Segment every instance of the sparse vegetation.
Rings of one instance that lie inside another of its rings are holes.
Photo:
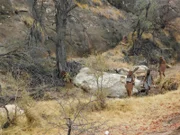
[[[90,61],[90,58],[87,62],[87,66],[91,69],[91,75],[92,73],[96,80],[97,89],[95,93],[94,93],[96,98],[96,102],[93,105],[95,106],[92,108],[99,110],[106,108],[107,105],[106,100],[107,94],[106,96],[106,91],[107,90],[103,89],[102,83],[103,79],[103,75],[106,70],[107,72],[107,65],[104,57],[98,54],[99,55],[97,55],[93,57],[92,56]]]
[[[180,87],[180,81],[179,56],[180,48],[179,44],[180,38],[179,20],[180,4],[179,0],[162,0],[157,2],[156,0],[127,0],[125,1],[115,0],[12,0],[1,0],[0,3],[0,135],[52,135],[56,134],[69,135],[103,135],[106,130],[112,135],[140,135],[160,133],[170,135],[179,131],[180,123],[179,103]],[[124,86],[126,81],[126,76],[129,70],[133,70],[136,67],[140,67],[135,74],[136,78],[134,89],[134,95],[130,98],[126,98],[126,90]],[[142,79],[146,73],[149,66],[156,85],[151,87],[148,97],[143,92]],[[167,63],[165,75],[160,81],[157,67],[159,60],[159,56],[163,56]],[[76,78],[79,82],[75,83]]]

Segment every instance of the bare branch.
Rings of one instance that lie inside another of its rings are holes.
[[[3,106],[4,110],[5,109],[7,117],[8,122],[11,123],[12,123],[11,118],[10,120],[9,112],[6,106]]]
[[[71,11],[77,7],[77,4],[76,4],[72,6],[66,11],[66,15],[67,14]]]

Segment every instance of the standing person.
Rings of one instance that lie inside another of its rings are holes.
[[[148,69],[145,77],[143,83],[145,90],[146,95],[148,95],[150,88],[151,90],[151,85],[153,84],[154,86],[154,81],[152,75],[151,76],[151,71],[149,70]]]
[[[134,81],[134,76],[132,71],[129,71],[126,79],[126,83],[125,88],[126,86],[127,93],[129,97],[132,95],[133,86],[135,82]]]
[[[163,57],[160,57],[159,64],[159,69],[160,81],[162,77],[162,75],[165,77],[166,63],[166,62]]]

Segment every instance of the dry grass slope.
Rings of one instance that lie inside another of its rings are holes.
[[[108,121],[104,126],[104,130],[96,135],[98,135],[103,133],[106,128],[109,130],[112,135],[116,135],[127,134],[131,135],[151,133],[152,132],[165,132],[168,130],[172,130],[180,126],[180,122],[177,122],[174,126],[170,123],[169,125],[167,121],[177,116],[180,116],[179,112],[180,110],[180,98],[179,100],[180,92],[180,88],[179,90],[167,93],[163,95],[159,95],[140,98],[135,97],[123,99],[109,99],[107,103],[108,103],[108,107],[102,111],[92,111],[94,112],[89,111],[85,111],[85,114],[90,121],[95,121],[100,120],[101,122]],[[30,109],[35,111],[33,115],[37,118],[42,119],[41,124],[35,126],[31,126],[22,119],[19,124],[6,130],[2,131],[3,135],[9,135],[13,134],[24,135],[31,135],[29,134],[38,135],[42,134],[45,135],[53,135],[58,133],[61,128],[53,127],[49,122],[55,123],[59,123],[64,122],[59,119],[60,114],[60,107],[57,101],[42,101],[37,103]],[[77,103],[73,103],[74,109],[67,108],[67,114],[71,114],[77,106]],[[83,99],[84,104],[88,100]]]

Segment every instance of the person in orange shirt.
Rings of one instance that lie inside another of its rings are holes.
[[[133,72],[131,71],[129,71],[126,79],[126,84],[125,85],[127,92],[128,96],[131,97],[134,83],[135,83],[134,78]]]
[[[160,57],[159,62],[159,69],[160,81],[162,79],[162,75],[165,77],[166,63],[166,62],[163,57]]]

